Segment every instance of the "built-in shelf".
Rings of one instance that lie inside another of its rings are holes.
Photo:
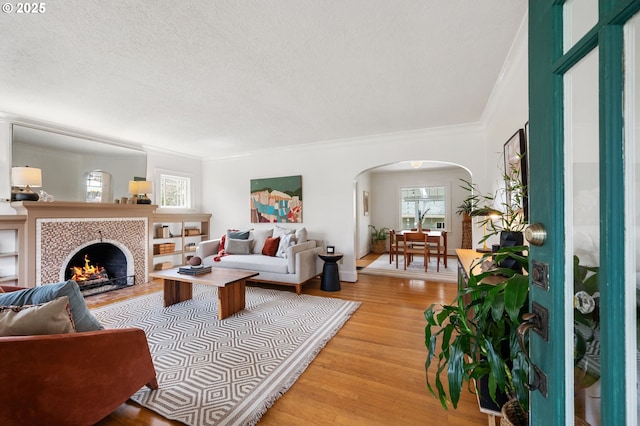
[[[23,243],[24,226],[26,218],[24,215],[2,215],[0,218],[0,275],[0,283],[20,286],[24,285],[25,275],[24,268],[24,260],[20,255],[21,246]]]
[[[184,248],[191,243],[196,244],[209,238],[211,214],[153,214],[153,238],[151,238],[151,252],[153,253],[153,246],[165,243],[175,243],[175,251],[168,253],[153,254],[153,265],[153,269],[159,269],[166,268],[170,266],[178,266],[185,265],[191,257],[195,255],[195,250],[189,250]],[[162,234],[158,229],[164,226],[168,228],[169,236],[158,236]],[[188,233],[194,233],[191,235],[185,235]]]

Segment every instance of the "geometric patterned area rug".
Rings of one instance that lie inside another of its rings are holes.
[[[443,261],[440,262],[439,273],[437,270],[436,257],[431,257],[428,265],[427,272],[424,271],[424,262],[422,257],[416,257],[404,271],[404,261],[403,256],[399,257],[398,268],[396,268],[395,259],[389,264],[389,254],[387,253],[381,255],[373,262],[357,272],[367,275],[374,275],[403,278],[418,279],[426,281],[450,283],[458,283],[457,270],[457,260],[454,258],[448,258],[448,268],[444,267]]]
[[[106,328],[138,327],[145,330],[157,375],[159,390],[142,388],[131,399],[169,419],[180,421],[188,425],[254,425],[274,402],[290,388],[319,352],[359,307],[361,303],[343,300],[246,286],[246,309],[223,320],[217,319],[217,287],[193,284],[193,299],[164,308],[162,291],[91,310]]]

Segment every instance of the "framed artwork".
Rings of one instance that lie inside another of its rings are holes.
[[[258,179],[251,179],[250,184],[251,223],[302,223],[302,192],[301,175],[292,176]]]
[[[528,204],[527,189],[528,181],[527,158],[527,151],[525,133],[523,129],[519,129],[504,145],[504,163],[506,194],[506,202],[510,205],[518,204],[518,207],[523,210],[524,219],[528,221]],[[522,185],[518,194],[511,190],[514,186],[518,186],[518,180]]]
[[[363,212],[364,216],[368,216],[369,214],[369,192],[367,191],[363,191]]]

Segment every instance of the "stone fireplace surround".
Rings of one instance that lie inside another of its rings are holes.
[[[40,202],[25,201],[10,203],[17,213],[26,216],[24,238],[20,247],[20,262],[24,263],[26,274],[24,282],[28,287],[63,281],[66,265],[77,251],[91,244],[102,241],[113,244],[122,250],[127,258],[128,275],[135,275],[136,283],[143,283],[148,281],[150,258],[150,236],[152,235],[153,215],[157,206],[153,205],[131,205],[71,202]]]
[[[48,219],[36,219],[36,285],[57,282],[65,280],[66,268],[71,258],[84,248],[93,244],[101,242],[111,243],[122,250],[127,260],[127,275],[135,275],[135,281],[139,283],[144,282],[148,267],[147,258],[147,245],[148,238],[146,231],[148,224],[147,218],[70,218]]]

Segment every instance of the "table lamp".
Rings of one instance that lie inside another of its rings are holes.
[[[137,203],[138,199],[138,194],[140,193],[139,188],[139,181],[129,181],[128,186],[128,192],[132,197],[134,201],[134,203]]]
[[[143,196],[137,200],[138,205],[139,204],[151,204],[151,200],[149,199],[147,195],[152,193],[152,187],[153,189],[152,182],[150,181],[138,181],[138,192],[139,194],[143,194]]]
[[[40,168],[30,167],[26,166],[24,167],[13,167],[11,171],[11,176],[12,186],[19,188],[18,190],[12,193],[12,200],[19,201],[38,201],[39,197],[38,194],[32,191],[31,187],[42,187],[42,173]]]
[[[503,215],[500,211],[492,208],[486,207],[485,207],[472,211],[471,216],[485,217],[482,221],[484,234],[483,241],[483,247],[479,249],[475,250],[482,253],[490,253],[492,250],[487,247],[487,223],[494,220]]]

